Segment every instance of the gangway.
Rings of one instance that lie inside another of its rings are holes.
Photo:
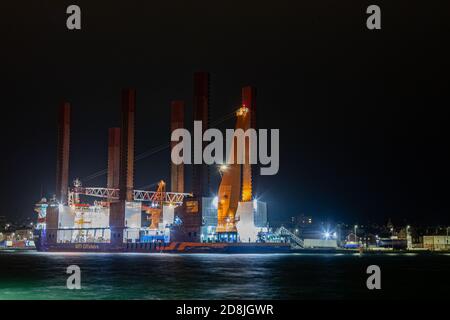
[[[303,240],[290,231],[284,227],[282,226],[275,231],[275,235],[280,236],[284,236],[290,238],[291,242],[292,242],[297,246],[302,248],[304,247],[304,243]]]
[[[104,188],[98,187],[74,187],[69,191],[78,194],[96,197],[114,199],[119,199],[119,189]],[[134,201],[143,201],[156,202],[160,201],[161,194],[155,191],[134,190]],[[177,206],[182,204],[184,198],[187,197],[192,196],[191,194],[187,193],[163,192],[164,199],[161,199],[165,202],[173,204]]]

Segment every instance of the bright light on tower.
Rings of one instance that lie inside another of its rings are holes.
[[[212,203],[215,208],[217,209],[218,207],[218,196],[215,196],[213,199]]]

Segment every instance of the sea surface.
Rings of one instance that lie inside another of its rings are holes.
[[[0,299],[356,299],[404,299],[408,298],[423,299],[436,297],[447,298],[450,285],[450,254],[423,254],[401,253],[379,254],[285,254],[235,255],[205,254],[144,254],[48,253],[9,251],[0,251]],[[366,270],[369,265],[378,265],[381,269],[381,290],[368,290],[366,286]],[[69,276],[65,271],[69,265],[78,265],[81,270],[81,290],[68,290],[65,282]]]

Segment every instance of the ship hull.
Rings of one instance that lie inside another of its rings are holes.
[[[149,243],[126,243],[121,246],[114,246],[108,243],[75,243],[38,245],[37,250],[43,252],[86,252],[109,253],[172,253],[194,253],[249,254],[284,253],[291,253],[290,245],[282,243],[205,243],[183,242],[172,242],[167,244]]]

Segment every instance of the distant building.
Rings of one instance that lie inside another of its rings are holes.
[[[380,238],[378,241],[378,247],[395,249],[402,250],[407,249],[408,245],[407,240],[405,239],[399,239],[396,237],[392,237],[388,238]]]
[[[433,235],[431,236],[424,236],[423,239],[423,244],[424,248],[435,251],[446,250],[450,250],[450,236]]]
[[[309,225],[313,223],[313,221],[312,216],[308,216],[303,214],[300,215],[291,217],[291,221],[292,227],[297,228],[305,225]]]

